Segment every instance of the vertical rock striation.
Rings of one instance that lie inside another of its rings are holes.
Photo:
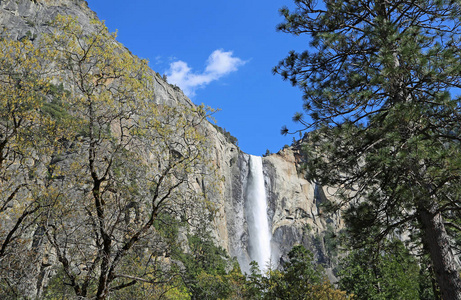
[[[328,235],[336,233],[344,226],[339,214],[333,215],[326,215],[322,212],[321,203],[328,199],[333,200],[335,189],[322,187],[310,182],[305,179],[303,174],[298,172],[303,157],[298,147],[290,147],[282,150],[275,154],[262,158],[264,178],[268,205],[268,213],[269,227],[272,235],[271,242],[271,265],[276,267],[286,259],[286,255],[294,245],[301,244],[314,253],[317,262],[325,264],[333,280],[332,270],[335,266],[335,262],[331,260],[331,255],[334,250],[328,240]],[[246,193],[249,184],[250,164],[250,156],[231,146],[218,135],[214,135],[216,142],[216,156],[220,171],[224,179],[222,186],[222,194],[215,199],[220,211],[215,223],[217,241],[233,257],[237,258],[244,272],[249,272],[249,264],[253,259],[251,253],[250,231],[248,223],[248,207]]]
[[[286,255],[295,244],[301,244],[314,253],[316,261],[330,267],[330,271],[336,265],[331,259],[331,255],[334,250],[327,240],[329,234],[333,234],[339,231],[344,225],[339,214],[327,215],[322,212],[321,203],[328,199],[334,200],[335,189],[330,187],[322,187],[306,180],[303,173],[299,171],[303,160],[303,156],[299,146],[282,149],[277,153],[263,158],[267,180],[268,196],[270,208],[270,218],[272,222],[272,238],[273,248],[278,250],[279,261],[283,261]]]

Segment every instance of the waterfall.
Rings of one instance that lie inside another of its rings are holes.
[[[246,214],[249,238],[248,242],[250,259],[257,262],[262,273],[267,272],[267,267],[270,262],[271,256],[271,232],[269,228],[269,224],[267,214],[267,202],[261,157],[250,155],[248,182],[246,192]]]

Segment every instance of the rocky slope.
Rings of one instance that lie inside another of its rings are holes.
[[[268,215],[271,224],[273,257],[275,266],[281,261],[294,244],[302,244],[315,253],[317,260],[329,266],[333,266],[329,258],[328,232],[336,232],[343,226],[339,216],[324,216],[319,205],[335,190],[322,188],[304,179],[299,167],[303,160],[299,146],[284,149],[277,153],[263,158],[265,180],[269,206]],[[248,238],[245,211],[245,191],[248,174],[248,164],[249,156],[232,143],[212,125],[208,124],[204,129],[210,139],[213,149],[211,158],[218,169],[219,176],[223,178],[218,192],[208,196],[215,203],[217,210],[213,231],[217,243],[242,262],[248,264]],[[76,0],[0,0],[0,27],[3,35],[15,39],[37,39],[41,33],[51,31],[47,23],[58,14],[78,16],[78,20],[86,30],[92,31],[91,19],[97,15],[89,9],[86,1]],[[155,102],[170,105],[180,103],[192,106],[192,102],[176,87],[170,85],[157,74],[155,74]]]

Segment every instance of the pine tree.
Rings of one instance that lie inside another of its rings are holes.
[[[339,285],[341,289],[354,294],[356,300],[364,299],[369,300],[376,299],[429,299],[424,296],[429,294],[431,300],[435,298],[431,292],[430,285],[424,280],[427,270],[419,267],[416,258],[410,254],[401,241],[395,240],[393,241],[384,241],[379,248],[371,247],[352,251],[345,257],[341,259],[339,275],[340,275]]]
[[[308,114],[296,113],[293,119],[304,125],[302,130],[317,129],[310,133],[308,177],[322,184],[337,186],[343,201],[332,205],[334,210],[346,204],[345,219],[348,224],[354,246],[360,247],[371,236],[376,243],[388,236],[411,232],[412,241],[430,254],[432,265],[443,299],[461,299],[461,283],[455,259],[459,251],[449,233],[459,234],[461,164],[460,141],[461,101],[454,93],[461,85],[461,69],[459,64],[461,51],[461,1],[428,0],[375,1],[349,0],[316,1],[310,0],[295,0],[296,10],[280,9],[286,21],[278,26],[279,30],[297,35],[307,34],[311,37],[309,50],[300,53],[292,52],[273,69],[303,91],[304,109]]]

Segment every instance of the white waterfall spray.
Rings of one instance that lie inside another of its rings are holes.
[[[247,201],[246,210],[249,239],[249,249],[250,259],[257,262],[262,273],[267,272],[267,267],[270,262],[271,256],[271,232],[269,228],[267,213],[267,202],[261,157],[251,155],[249,165],[250,169],[246,194]]]

